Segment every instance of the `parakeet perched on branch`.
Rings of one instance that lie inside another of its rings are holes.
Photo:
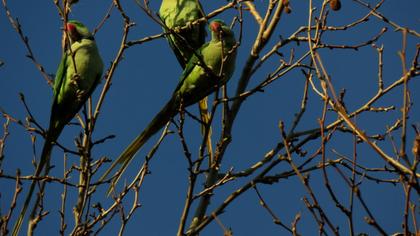
[[[199,23],[191,24],[196,20],[204,17],[203,10],[198,0],[163,0],[160,9],[159,14],[162,21],[165,25],[164,29],[166,33],[171,33],[166,36],[167,40],[182,68],[185,69],[187,63],[196,50],[200,48],[205,42],[206,33],[205,26],[206,22],[204,21]],[[210,115],[208,112],[207,97],[206,97],[199,101],[200,118],[203,123],[201,127],[202,134],[206,135],[206,124],[210,122]],[[211,127],[208,133],[207,146],[210,156],[212,152],[211,135]]]
[[[167,35],[167,40],[182,68],[184,69],[195,50],[199,49],[205,42],[206,33],[204,21],[197,24],[192,25],[193,21],[203,17],[202,9],[201,6],[197,0],[163,0],[159,12],[160,18],[167,28],[164,27],[165,32],[170,33],[170,29],[174,29],[178,27],[183,29]]]
[[[173,93],[171,98],[167,103],[144,130],[120,155],[100,179],[101,182],[108,176],[115,167],[121,166],[111,185],[109,191],[111,191],[122,174],[136,154],[145,143],[178,113],[180,106],[186,107],[196,103],[213,92],[217,87],[225,84],[231,77],[234,71],[236,56],[236,43],[233,31],[221,20],[213,20],[209,26],[211,33],[211,41],[203,45],[191,58],[182,74],[178,85]]]
[[[63,55],[56,74],[54,84],[54,92],[49,127],[45,136],[45,141],[39,163],[34,174],[35,177],[39,177],[44,168],[49,165],[51,151],[60,134],[64,128],[78,112],[90,96],[100,81],[103,70],[103,63],[101,58],[93,36],[83,24],[75,20],[71,20],[67,22],[65,29],[69,38],[70,46],[68,50]],[[27,209],[32,197],[35,187],[37,181],[33,180],[26,198],[21,212],[13,230],[13,235],[18,235],[21,226]],[[46,168],[45,173],[49,173]]]

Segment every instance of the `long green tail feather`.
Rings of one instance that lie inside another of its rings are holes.
[[[120,155],[113,163],[110,167],[102,176],[98,181],[104,181],[111,172],[119,165],[122,165],[113,180],[107,192],[108,196],[112,192],[116,184],[121,177],[124,172],[129,164],[133,159],[136,154],[141,148],[148,140],[150,138],[166,125],[170,120],[178,111],[178,104],[179,104],[176,100],[175,95],[154,118],[145,129]]]
[[[21,227],[27,210],[33,195],[37,181],[38,180],[32,180],[29,190],[29,191],[25,199],[24,205],[14,226],[12,234],[14,236],[18,236]],[[54,139],[48,138],[48,135],[47,138],[43,147],[41,158],[39,163],[34,174],[34,177],[39,177],[44,167],[49,161],[51,152],[53,145]]]

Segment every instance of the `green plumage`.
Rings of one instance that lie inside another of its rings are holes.
[[[168,29],[173,29],[177,27],[183,27],[188,26],[188,27],[178,32],[167,35],[167,40],[182,68],[184,69],[195,50],[199,49],[205,42],[206,33],[204,21],[198,24],[190,25],[193,21],[203,17],[202,9],[201,6],[197,0],[163,0],[159,12],[162,21]],[[169,33],[166,28],[164,28],[165,32]]]
[[[236,56],[236,51],[234,47],[236,43],[233,31],[220,20],[214,20],[210,25],[212,39],[198,50],[189,61],[181,77],[180,81],[171,98],[161,111],[155,117],[146,128],[122,153],[100,179],[100,181],[104,180],[111,172],[116,167],[121,165],[120,169],[109,189],[111,191],[116,183],[135,155],[147,141],[151,137],[163,127],[171,118],[177,114],[182,100],[183,107],[189,106],[199,101],[213,92],[217,86],[222,86],[230,79],[234,71]],[[226,57],[222,68],[222,56]],[[206,66],[201,66],[203,61]],[[212,70],[210,74],[208,70]]]
[[[66,51],[63,55],[57,71],[54,83],[54,93],[51,111],[49,127],[46,136],[39,163],[34,174],[35,177],[39,177],[45,166],[49,166],[50,156],[52,148],[66,124],[68,124],[90,96],[93,91],[101,79],[103,68],[103,63],[94,40],[93,36],[83,24],[77,21],[68,21],[66,28],[69,38],[71,46],[71,50]],[[25,200],[23,208],[13,230],[13,235],[18,235],[24,217],[36,185],[36,181],[32,181],[28,194]],[[48,167],[44,171],[45,175],[48,174]]]

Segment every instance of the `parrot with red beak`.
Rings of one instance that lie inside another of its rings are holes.
[[[80,110],[101,80],[103,69],[103,62],[100,55],[92,33],[81,22],[74,20],[69,20],[65,27],[65,31],[69,39],[69,46],[67,51],[63,53],[62,58],[55,76],[53,91],[53,98],[50,118],[49,127],[45,135],[45,140],[40,159],[34,174],[35,178],[40,177],[44,169],[44,175],[48,175],[51,152],[54,145],[64,128]],[[37,181],[33,180],[31,184],[22,209],[14,227],[12,235],[17,236],[23,222],[27,209],[32,197]]]
[[[112,191],[116,183],[131,161],[144,144],[156,133],[166,125],[179,111],[180,106],[186,107],[194,104],[198,102],[215,91],[216,87],[223,86],[231,77],[235,69],[236,51],[236,41],[233,31],[221,20],[213,20],[209,26],[211,33],[211,40],[203,45],[190,59],[181,76],[178,84],[170,99],[167,103],[143,131],[132,142],[120,155],[98,181],[103,181],[111,172],[115,167],[120,166],[120,169],[114,178],[108,191],[108,195]]]

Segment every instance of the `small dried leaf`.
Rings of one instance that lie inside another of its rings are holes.
[[[290,14],[292,11],[290,5],[289,0],[284,0],[283,4],[284,4],[285,7],[284,10],[286,14]]]
[[[337,11],[341,9],[341,4],[340,0],[332,0],[328,3],[330,4],[330,8],[335,11]]]
[[[415,157],[416,156],[420,156],[420,135],[417,135],[414,141],[412,151]]]

